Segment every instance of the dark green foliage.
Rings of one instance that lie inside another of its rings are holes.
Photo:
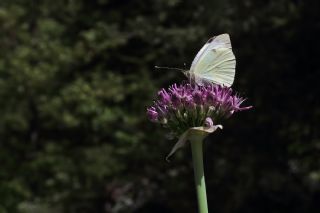
[[[234,88],[249,99],[248,103],[254,105],[254,110],[242,113],[226,122],[224,130],[208,138],[206,142],[206,171],[210,211],[231,213],[270,212],[318,212],[320,191],[320,142],[318,129],[320,117],[319,102],[319,44],[320,22],[317,1],[274,1],[209,1],[205,2],[172,0],[156,1],[80,1],[46,0],[42,1],[2,0],[0,7],[0,212],[42,212],[85,212],[157,212],[196,212],[196,202],[189,149],[180,150],[169,165],[164,159],[175,141],[167,141],[162,130],[146,121],[145,107],[151,104],[157,90],[170,84],[185,79],[179,73],[167,71],[154,71],[154,65],[183,67],[184,61],[189,66],[196,52],[210,36],[225,32],[230,33],[237,60],[237,72]]]

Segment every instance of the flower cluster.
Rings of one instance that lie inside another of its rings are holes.
[[[235,112],[249,109],[252,107],[243,107],[239,106],[244,102],[245,99],[233,93],[231,88],[213,84],[207,84],[202,86],[196,85],[192,85],[188,83],[184,83],[180,85],[174,84],[167,89],[161,89],[158,93],[158,97],[152,106],[147,109],[147,117],[153,122],[159,123],[170,129],[175,136],[178,136],[191,127],[202,126],[210,127],[224,119],[229,117]]]

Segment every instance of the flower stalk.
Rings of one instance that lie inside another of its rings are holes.
[[[204,134],[198,133],[200,134],[195,134],[190,136],[191,147],[192,153],[193,166],[194,170],[194,174],[196,189],[198,204],[199,213],[208,213],[208,209],[206,191],[205,178],[204,174],[203,161],[203,140],[205,136]]]

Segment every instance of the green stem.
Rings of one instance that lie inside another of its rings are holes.
[[[198,203],[199,213],[208,213],[208,210],[206,192],[205,179],[203,165],[203,140],[205,136],[206,135],[198,134],[191,137],[190,137],[192,153],[194,172],[195,180],[197,195]]]

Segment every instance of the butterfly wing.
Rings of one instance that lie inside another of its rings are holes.
[[[206,81],[227,86],[231,86],[234,80],[236,62],[235,57],[232,51],[231,45],[230,38],[228,34],[222,34],[209,40],[202,48],[198,53],[192,63],[190,70],[191,75],[194,77],[197,84],[201,85]]]
[[[210,39],[200,50],[195,57],[191,65],[190,71],[191,70],[194,68],[195,64],[196,65],[203,54],[203,53],[207,51],[210,46],[210,41],[209,43]]]

